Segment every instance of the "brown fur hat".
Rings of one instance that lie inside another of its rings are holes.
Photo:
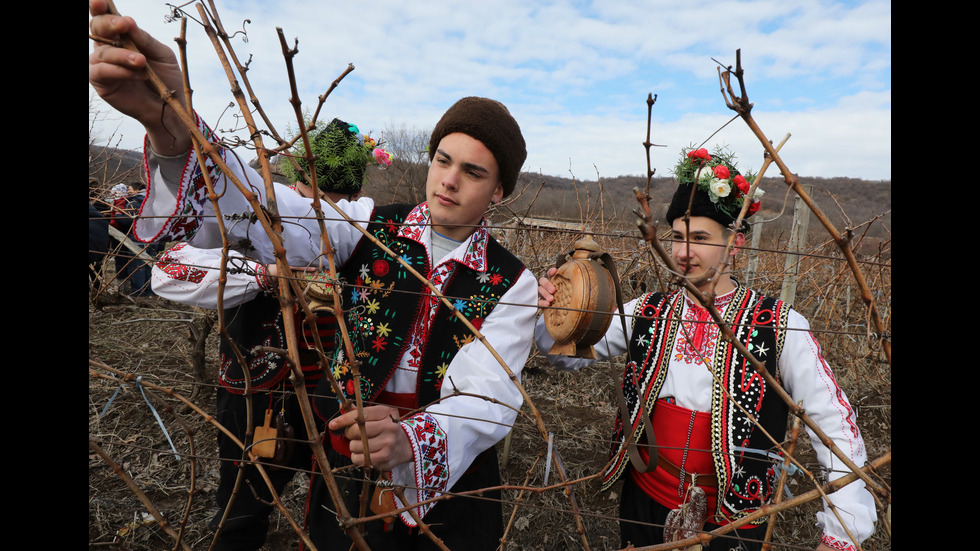
[[[495,100],[478,97],[464,97],[449,108],[434,128],[430,138],[428,154],[431,162],[442,138],[456,132],[464,133],[480,141],[492,152],[498,165],[504,198],[512,192],[527,155],[526,144],[518,124],[503,104]]]

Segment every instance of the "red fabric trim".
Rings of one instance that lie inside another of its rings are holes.
[[[413,393],[394,393],[382,391],[377,400],[377,403],[387,405],[398,408],[400,415],[404,415],[416,408],[416,395]],[[350,444],[350,440],[343,436],[332,431],[328,431],[330,438],[331,445],[335,451],[347,457],[351,457]]]
[[[350,440],[344,437],[342,433],[336,433],[332,431],[328,431],[330,438],[331,447],[337,452],[349,458],[351,457]]]
[[[395,393],[382,391],[377,400],[378,403],[398,408],[401,417],[416,409],[416,393]]]
[[[684,467],[685,472],[714,474],[714,466],[710,451],[710,412],[695,412],[694,426],[688,445],[688,432],[692,411],[659,398],[656,403],[652,420],[659,454],[672,464]],[[659,503],[669,508],[676,508],[681,505],[682,497],[678,495],[679,478],[659,468],[652,472],[641,474],[630,468],[630,474],[634,481],[646,494]],[[707,499],[708,511],[713,511],[717,501],[717,488],[703,487]],[[638,448],[643,462],[647,461],[648,455],[643,448]],[[685,459],[684,452],[685,446],[690,446]],[[684,491],[691,485],[685,481]]]
[[[844,540],[836,538],[827,534],[822,534],[821,541],[824,544],[834,549],[842,551],[856,551],[856,546]]]

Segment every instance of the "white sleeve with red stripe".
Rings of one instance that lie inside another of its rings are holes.
[[[219,294],[223,296],[222,308],[235,307],[252,299],[260,293],[272,291],[265,276],[267,270],[265,265],[245,257],[236,251],[229,251],[229,261],[226,266],[226,281],[223,289],[219,284],[222,261],[221,249],[201,249],[182,243],[166,251],[152,267],[152,288],[157,295],[175,302],[217,310]]]
[[[787,336],[779,363],[781,377],[785,388],[797,402],[801,402],[806,413],[850,460],[859,467],[864,466],[867,460],[867,453],[863,439],[857,425],[855,414],[845,394],[837,382],[833,372],[822,356],[819,343],[810,332],[808,321],[795,311],[791,311]],[[862,481],[858,480],[827,496],[858,543],[872,535],[877,516],[874,499]],[[824,510],[817,513],[817,524],[823,527],[823,543],[841,550],[857,549],[828,505],[824,502]],[[819,463],[829,471],[828,479],[832,481],[849,473],[850,469],[807,429]]]

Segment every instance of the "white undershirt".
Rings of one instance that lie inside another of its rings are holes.
[[[432,265],[434,266],[458,247],[463,241],[457,241],[442,235],[433,230],[431,232],[432,257]]]

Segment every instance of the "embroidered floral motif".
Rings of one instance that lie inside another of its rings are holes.
[[[372,265],[372,273],[377,277],[383,277],[388,274],[390,268],[388,262],[382,259],[377,259]]]
[[[445,362],[444,362],[438,366],[436,370],[437,375],[440,379],[443,378],[448,370],[449,365]]]
[[[454,335],[453,338],[457,346],[457,348],[461,348],[466,345],[474,341],[476,337],[472,333],[467,335],[466,335],[461,339]]]
[[[335,362],[333,366],[333,370],[332,371],[335,378],[338,378],[345,374],[349,372],[349,368],[347,362]]]
[[[720,331],[718,326],[713,321],[707,309],[700,306],[688,299],[675,349],[675,359],[690,364],[699,364],[709,360],[717,344]],[[729,293],[724,296],[716,298],[714,304],[716,311],[723,312],[730,302],[733,294]]]

